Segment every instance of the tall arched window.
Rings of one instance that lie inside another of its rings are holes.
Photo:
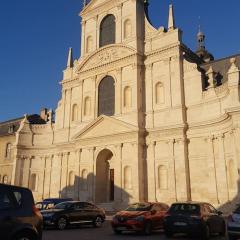
[[[34,172],[34,174],[31,174],[29,184],[29,188],[33,191],[37,191],[37,176]]]
[[[159,82],[155,85],[156,104],[159,104],[164,103],[165,99],[164,92],[164,88],[163,83]]]
[[[72,170],[69,174],[69,178],[68,185],[70,186],[74,186],[75,182],[75,174]]]
[[[88,189],[88,183],[87,179],[88,175],[88,171],[85,169],[83,170],[82,171],[82,181],[81,188],[84,192],[85,191]]]
[[[124,88],[124,107],[129,108],[133,107],[132,106],[132,92],[131,87],[128,86]]]
[[[125,39],[131,37],[132,33],[132,25],[130,20],[128,18],[126,21],[125,19],[124,26],[124,37]]]
[[[158,185],[159,189],[163,189],[164,190],[168,189],[168,171],[166,167],[164,166],[159,166],[158,171]]]
[[[98,116],[102,115],[103,114],[109,116],[110,116],[114,115],[115,111],[115,88],[114,79],[110,76],[106,76],[106,77],[102,79],[99,85],[98,92]]]
[[[76,104],[74,104],[72,108],[72,121],[77,121],[78,119],[78,105]]]
[[[112,14],[108,15],[102,20],[100,27],[100,36],[99,47],[102,47],[106,45],[113,44],[115,43],[116,27],[115,19],[114,15],[110,15]]]
[[[3,184],[8,184],[8,176],[6,175],[3,176],[3,182],[2,180]]]
[[[11,155],[11,143],[7,143],[6,148],[5,157],[9,159],[10,159]]]
[[[84,104],[84,116],[90,116],[91,114],[91,101],[90,97],[85,97]]]
[[[86,45],[86,52],[89,53],[93,50],[93,40],[92,36],[88,36],[87,38]]]
[[[132,171],[131,167],[128,166],[124,168],[124,188],[127,189],[132,189]]]

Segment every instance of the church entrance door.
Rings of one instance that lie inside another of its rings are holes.
[[[95,192],[95,199],[96,203],[106,203],[114,201],[114,169],[110,169],[110,162],[113,156],[112,152],[107,149],[103,149],[99,154],[97,158],[96,165],[96,171]]]

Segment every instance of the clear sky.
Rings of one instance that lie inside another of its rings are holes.
[[[55,109],[60,98],[60,87],[59,82],[62,78],[62,71],[66,65],[68,48],[73,46],[74,54],[74,58],[79,58],[80,52],[80,19],[78,15],[81,9],[82,4],[82,0],[42,0],[38,1],[28,0],[1,0],[0,11],[0,122],[6,120],[23,116],[24,113],[38,113],[41,108],[44,107]],[[201,21],[202,29],[205,33],[207,37],[206,41],[208,50],[214,54],[215,58],[219,58],[240,53],[240,41],[239,20],[240,0],[234,0],[223,1],[218,0],[149,0],[150,4],[150,16],[154,27],[167,26],[168,6],[170,2],[174,2],[176,22],[177,26],[183,30],[184,36],[184,41],[191,49],[195,50],[196,46],[196,35],[198,28],[199,16],[201,16]]]

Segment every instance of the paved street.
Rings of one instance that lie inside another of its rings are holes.
[[[157,232],[150,236],[146,236],[138,234],[133,234],[115,235],[112,231],[109,222],[106,222],[102,228],[96,229],[95,229],[91,227],[82,226],[78,227],[73,227],[64,231],[59,231],[51,229],[47,230],[44,231],[43,240],[121,240],[143,240],[147,239],[152,240],[163,240],[167,239],[162,232]],[[178,236],[173,239],[178,240],[190,240],[189,238],[183,237]],[[213,240],[222,240],[225,238],[214,237]]]

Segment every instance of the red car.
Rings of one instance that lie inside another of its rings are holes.
[[[169,208],[169,206],[165,204],[161,203],[136,203],[131,205],[124,211],[119,212],[113,217],[112,224],[113,231],[117,234],[120,234],[125,231],[129,231],[142,232],[148,235],[151,234],[152,230],[164,229],[163,228],[163,224],[164,218]]]

